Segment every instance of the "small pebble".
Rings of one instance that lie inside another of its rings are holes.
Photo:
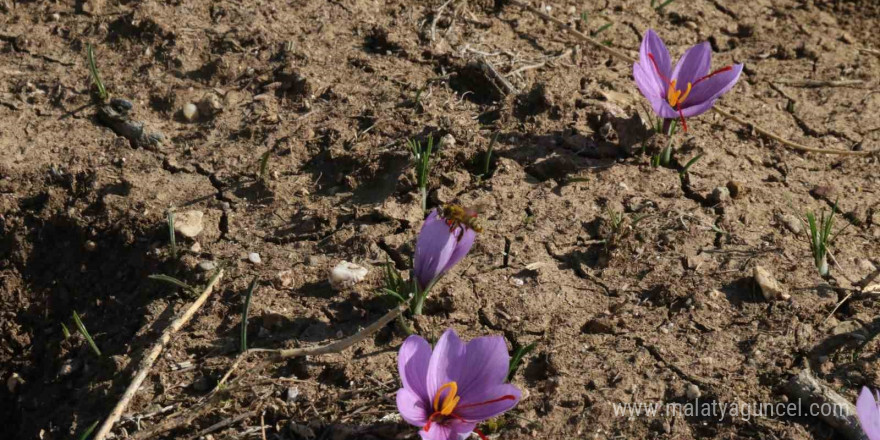
[[[200,253],[202,249],[202,247],[200,243],[198,242],[194,242],[190,248],[190,251],[194,253]]]
[[[686,395],[689,400],[694,400],[700,397],[701,395],[701,391],[697,385],[692,384],[688,384],[686,388]]]
[[[91,252],[95,250],[97,248],[97,244],[93,241],[89,240],[85,242],[85,249],[87,252]]]
[[[753,278],[760,288],[766,300],[771,301],[780,299],[782,300],[786,300],[790,299],[790,295],[784,291],[782,287],[769,271],[760,266],[756,265],[753,270]]]
[[[202,232],[203,228],[203,212],[196,210],[184,211],[186,212],[175,213],[173,216],[174,226],[174,230],[183,236],[189,238],[194,238]]]
[[[196,119],[198,115],[198,109],[196,105],[192,103],[186,103],[181,110],[184,117],[188,121],[192,121]]]
[[[287,389],[286,394],[286,399],[287,403],[293,403],[296,401],[300,394],[299,388],[297,387],[291,387]]]
[[[709,199],[713,202],[718,203],[722,203],[731,199],[731,191],[725,186],[720,186],[715,188],[714,188]]]
[[[445,134],[447,135],[442,136],[440,140],[440,144],[444,149],[447,148],[451,148],[455,146],[456,141],[454,137],[449,133]]]
[[[735,199],[739,198],[746,194],[747,189],[744,183],[739,181],[734,181],[732,180],[727,182],[726,186],[729,191],[730,196]]]
[[[256,264],[261,264],[262,262],[261,257],[258,253],[254,252],[250,252],[252,253],[249,253],[247,258],[251,263]]]
[[[802,231],[802,223],[797,217],[792,214],[786,214],[782,215],[780,219],[784,226],[791,232],[796,235],[800,234]]]
[[[368,272],[368,269],[359,265],[345,261],[342,261],[332,268],[328,277],[328,280],[332,288],[339,290],[349,288],[353,286],[364,279]]]
[[[6,381],[7,388],[10,393],[15,393],[19,385],[21,385],[25,383],[24,379],[17,373],[13,373]]]
[[[217,266],[215,262],[213,261],[203,261],[198,264],[199,269],[206,272],[214,270]]]

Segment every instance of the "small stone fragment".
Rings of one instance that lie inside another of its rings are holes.
[[[289,387],[286,391],[286,400],[288,404],[293,403],[296,401],[300,394],[299,388],[294,386],[295,387]]]
[[[760,288],[766,300],[770,301],[779,300],[786,300],[790,299],[790,295],[784,291],[782,287],[772,275],[769,271],[760,266],[756,265],[753,270],[753,278]]]
[[[276,287],[281,288],[288,288],[292,286],[293,282],[293,270],[285,270],[277,273],[275,279]]]
[[[198,103],[196,115],[200,114],[208,117],[212,117],[223,111],[223,106],[220,100],[217,96],[213,94],[209,94]]]
[[[441,137],[440,142],[440,146],[445,149],[454,147],[456,142],[455,138],[453,137],[451,133],[448,133]]]
[[[6,381],[7,388],[10,393],[15,393],[18,387],[19,386],[25,383],[24,379],[15,371]]]
[[[368,269],[359,265],[345,261],[342,261],[332,268],[328,280],[332,288],[339,290],[349,288],[364,279],[368,272]]]
[[[731,180],[727,182],[726,186],[729,191],[730,196],[735,199],[737,199],[745,195],[747,191],[747,188],[743,182]]]
[[[249,261],[254,264],[261,264],[262,262],[260,254],[255,252],[252,252],[248,254],[248,261]]]
[[[203,219],[204,215],[202,211],[195,210],[192,210],[179,213],[175,213],[173,217],[174,221],[174,230],[183,236],[189,238],[193,238],[199,235],[203,229]]]
[[[715,203],[722,203],[728,201],[731,197],[731,193],[729,189],[725,186],[720,186],[715,188],[714,188],[710,196],[710,200]]]
[[[198,265],[199,269],[205,272],[211,271],[215,269],[216,269],[217,265],[214,261],[201,261]]]
[[[190,248],[190,251],[194,253],[200,253],[202,249],[202,247],[200,243],[198,242],[194,242]]]
[[[802,231],[802,223],[797,217],[792,214],[785,214],[780,217],[780,219],[783,225],[791,232],[796,235],[799,235]]]
[[[701,391],[697,385],[693,384],[688,384],[686,388],[686,395],[689,400],[694,400],[700,397],[701,397]]]
[[[183,105],[182,110],[181,109],[182,114],[187,121],[191,121],[195,120],[198,116],[198,107],[190,102]]]
[[[84,246],[86,251],[89,252],[96,250],[97,246],[97,245],[94,241],[90,240],[86,241]]]

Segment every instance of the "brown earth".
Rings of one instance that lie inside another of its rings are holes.
[[[213,438],[259,438],[261,421],[271,438],[414,438],[415,429],[395,420],[396,350],[404,336],[392,325],[344,353],[274,363],[255,355],[238,368],[223,391],[203,402],[238,353],[242,296],[254,275],[261,277],[250,311],[250,346],[272,348],[313,345],[353,333],[382,315],[390,304],[376,293],[387,258],[406,270],[422,217],[406,138],[446,137],[431,177],[430,207],[449,202],[483,206],[488,226],[469,257],[436,288],[417,327],[429,338],[452,326],[467,338],[502,332],[512,344],[539,344],[513,381],[528,395],[517,408],[485,429],[502,438],[830,438],[836,433],[816,417],[761,417],[720,421],[697,417],[626,417],[613,414],[612,402],[685,402],[697,386],[704,402],[784,402],[783,383],[806,364],[850,401],[862,385],[880,387],[878,297],[856,293],[832,314],[835,307],[880,258],[879,159],[797,153],[711,113],[692,119],[674,158],[677,165],[703,153],[684,185],[675,169],[650,167],[647,154],[658,141],[638,123],[643,103],[631,78],[631,66],[571,38],[529,12],[487,1],[428,2],[347,0],[234,2],[226,0],[4,2],[0,2],[0,335],[0,408],[1,438],[72,439],[113,408],[145,350],[193,296],[146,277],[161,272],[200,285],[209,275],[198,264],[212,260],[227,270],[219,289],[164,353],[114,432],[146,431],[180,414],[192,421],[158,438],[184,438],[243,413],[251,415],[212,433]],[[552,3],[551,14],[591,33],[612,22],[596,37],[632,56],[648,27],[663,36],[675,58],[696,41],[710,41],[717,65],[745,62],[744,75],[722,105],[792,140],[819,148],[880,149],[880,9],[874,1],[677,1],[657,12],[647,0]],[[133,118],[165,136],[161,145],[119,137],[98,119],[86,61],[86,43],[95,43],[98,67],[112,96],[131,101]],[[806,239],[791,216],[828,208],[840,205],[831,278],[818,277]],[[165,217],[171,210],[203,210],[205,230],[194,241],[177,236],[182,256],[171,257]],[[326,281],[329,268],[345,258],[371,268],[366,280],[349,291],[335,292]],[[750,277],[756,264],[772,272],[792,296],[789,301],[767,302]],[[73,327],[72,312],[79,313],[104,355],[98,358]],[[483,153],[498,132],[491,176],[478,179]],[[845,87],[803,87],[791,81],[861,80]],[[513,93],[492,82],[483,59],[509,78]],[[188,122],[180,111],[187,102],[201,103],[200,117]],[[712,197],[713,190],[728,185],[739,190],[732,199]],[[260,157],[268,151],[268,181],[257,181]],[[259,252],[262,264],[248,262],[248,253]],[[62,322],[75,333],[64,339]]]

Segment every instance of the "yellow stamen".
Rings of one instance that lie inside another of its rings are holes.
[[[451,414],[460,400],[460,396],[457,396],[457,383],[453,381],[445,384],[439,388],[435,395],[433,403],[434,410],[442,415],[447,416]],[[444,390],[449,389],[449,390],[441,405],[440,398]]]
[[[676,80],[671,80],[667,94],[667,100],[671,107],[675,107],[679,104],[683,103],[689,94],[692,88],[692,83],[687,83],[687,88],[684,92],[677,90],[676,85]]]

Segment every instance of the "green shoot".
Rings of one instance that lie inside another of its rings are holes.
[[[92,337],[81,320],[78,314],[74,310],[73,316],[74,321],[80,333],[84,336],[94,352],[100,357],[102,354]]]
[[[398,271],[394,269],[393,263],[389,261],[386,261],[384,274],[385,282],[385,286],[380,290],[385,294],[393,298],[400,303],[405,303],[410,295],[410,283],[404,280]]]
[[[684,179],[685,177],[689,172],[689,168],[702,158],[704,154],[702,153],[701,153],[689,160],[682,169],[679,174],[681,179]]]
[[[581,13],[580,17],[582,21],[586,24],[590,23],[589,22],[589,16],[588,12],[585,11]]]
[[[823,209],[817,220],[815,213],[811,212],[806,212],[807,225],[810,235],[810,246],[814,259],[815,264],[821,277],[825,277],[829,275],[829,268],[827,258],[829,244],[832,239],[833,216],[838,206],[835,204],[827,218]]]
[[[89,43],[87,46],[87,51],[88,65],[91,76],[98,89],[98,95],[101,101],[106,101],[109,96],[101,79],[97,68],[94,56],[93,50],[93,46]]]
[[[62,322],[61,324],[62,332],[64,339],[69,339],[71,336],[70,332],[67,326]]]
[[[663,8],[675,1],[676,0],[667,0],[655,7],[655,8],[657,11],[662,12]],[[652,8],[653,6],[654,0],[652,0]]]
[[[478,177],[481,179],[487,179],[490,174],[491,163],[491,159],[494,149],[494,147],[501,132],[496,132],[491,141],[484,155],[483,159],[483,173]]]
[[[600,27],[595,31],[591,32],[591,36],[595,37],[596,36],[602,32],[606,30],[612,26],[614,24],[609,22],[604,25]]]
[[[266,182],[267,170],[268,162],[271,154],[271,150],[267,150],[261,157],[259,169],[259,180],[262,182]]]
[[[259,277],[260,276],[255,276],[248,288],[246,295],[241,318],[241,352],[247,351],[247,327],[249,310],[253,293],[256,287]]]
[[[79,440],[85,440],[89,438],[89,437],[97,426],[100,421],[101,420],[97,420],[91,424],[86,430],[79,438]]]
[[[537,345],[537,341],[525,346],[521,346],[517,345],[512,354],[509,366],[507,378],[508,382],[513,379],[525,356],[535,349]]]
[[[152,275],[149,275],[148,278],[154,280],[163,282],[171,284],[181,288],[191,293],[196,292],[196,289],[184,282],[176,278],[167,275],[161,274],[156,274]]]
[[[421,206],[423,211],[427,210],[427,183],[430,170],[430,158],[433,148],[433,137],[429,134],[426,147],[422,146],[421,142],[412,139],[408,140],[408,145],[414,156],[416,161],[416,172],[421,198]]]
[[[174,213],[169,210],[167,216],[167,220],[169,233],[169,237],[171,253],[172,258],[175,259],[177,258],[177,248],[175,231],[174,224]]]

